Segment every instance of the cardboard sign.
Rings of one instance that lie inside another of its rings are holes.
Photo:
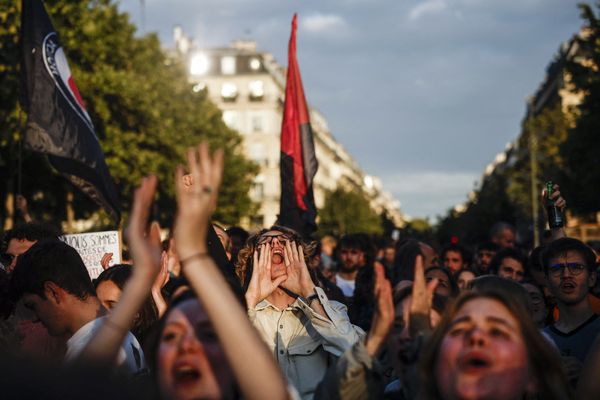
[[[74,248],[75,248],[82,258],[88,270],[91,279],[95,279],[103,270],[100,262],[105,253],[113,253],[112,258],[108,265],[117,264],[121,262],[121,249],[119,231],[104,231],[100,232],[63,235],[60,239]]]

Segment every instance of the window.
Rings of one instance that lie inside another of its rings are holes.
[[[257,71],[260,69],[261,65],[261,63],[259,59],[254,57],[252,58],[251,58],[249,62],[249,66],[252,71]]]
[[[249,90],[249,94],[250,100],[261,100],[264,96],[264,85],[262,81],[258,80],[254,81],[251,81],[248,86]]]
[[[190,73],[193,75],[202,75],[206,74],[209,70],[210,66],[210,61],[207,55],[203,53],[197,53],[192,57],[190,65]]]
[[[231,56],[226,56],[221,58],[221,70],[222,74],[227,75],[232,75],[236,73],[236,61],[235,57]]]
[[[263,120],[262,116],[258,115],[255,115],[251,117],[251,122],[252,132],[257,133],[263,132]]]
[[[264,144],[260,143],[251,143],[248,148],[249,158],[254,161],[260,165],[266,165],[267,161],[267,157],[266,150]],[[262,181],[263,177],[257,177],[255,182]]]
[[[233,101],[237,98],[238,92],[237,87],[234,83],[228,82],[227,83],[223,83],[221,90],[221,95],[224,101]]]
[[[265,195],[264,190],[265,178],[263,174],[258,174],[254,179],[251,186],[249,194],[251,199],[256,202],[260,202],[264,199]]]
[[[223,119],[223,120],[228,127],[232,129],[237,130],[238,128],[238,116],[236,112],[232,111],[224,111],[222,115]]]

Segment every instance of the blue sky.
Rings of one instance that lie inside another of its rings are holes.
[[[401,202],[403,211],[413,217],[429,217],[433,220],[456,204],[463,202],[488,163],[519,133],[527,96],[531,95],[543,80],[546,67],[561,44],[577,32],[581,24],[576,0],[298,0],[145,0],[145,30],[157,32],[165,45],[172,44],[172,29],[177,24],[202,47],[223,46],[238,38],[251,38],[257,41],[259,48],[272,53],[285,66],[291,19],[294,12],[299,13],[298,57],[308,102],[325,115],[332,133],[355,158],[366,172],[380,177],[385,188]],[[140,0],[121,0],[121,9],[129,13],[133,22],[141,28]]]

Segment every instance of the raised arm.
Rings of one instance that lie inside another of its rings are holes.
[[[426,281],[422,255],[418,255],[415,260],[414,271],[414,278],[412,292],[412,298],[410,310],[410,333],[413,338],[422,333],[426,333],[431,331],[430,314],[434,295],[438,282],[437,278],[428,283]]]
[[[178,214],[175,226],[175,245],[181,260],[183,272],[200,300],[210,319],[243,394],[246,399],[262,399],[266,396],[275,399],[287,398],[286,382],[268,349],[252,326],[244,310],[231,291],[222,274],[208,254],[206,239],[209,219],[216,206],[223,166],[223,151],[216,151],[213,157],[210,156],[207,144],[203,143],[196,149],[190,149],[188,153],[188,164],[193,183],[191,190],[187,190],[183,181],[183,170],[178,168],[176,175],[178,206]]]
[[[552,193],[550,196],[550,200],[554,202],[555,206],[559,208],[563,215],[563,217],[566,209],[566,201],[561,194],[559,185],[554,184]],[[551,228],[552,240],[555,240],[560,238],[567,237],[564,226],[556,228]],[[542,190],[541,197],[542,205],[544,208],[546,199],[547,193],[546,187]]]
[[[135,191],[129,226],[126,233],[134,264],[132,275],[124,287],[121,298],[112,311],[106,318],[103,325],[81,353],[80,359],[91,359],[100,364],[112,364],[115,360],[122,344],[132,325],[135,316],[150,293],[151,287],[159,272],[160,262],[160,237],[155,229],[151,229],[149,236],[144,235],[148,220],[153,197],[156,191],[157,181],[156,176],[150,176],[142,179],[140,187]]]

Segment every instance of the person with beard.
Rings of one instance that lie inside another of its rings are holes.
[[[593,251],[581,241],[571,238],[561,238],[549,244],[542,257],[548,286],[556,300],[559,311],[558,321],[544,329],[556,344],[571,371],[570,376],[572,381],[577,379],[577,371],[585,361],[595,339],[600,332],[600,317],[594,313],[590,304],[588,294],[596,282],[595,259]]]
[[[291,229],[280,226],[274,226],[260,232],[249,238],[245,248],[240,251],[237,268],[238,276],[244,287],[249,317],[275,357],[288,382],[296,388],[303,399],[312,399],[316,388],[330,365],[365,334],[361,329],[351,324],[345,306],[338,302],[330,300],[322,289],[316,285],[312,279],[307,265],[314,250],[313,243],[306,242],[301,236]]]
[[[347,299],[351,300],[354,296],[357,275],[362,268],[369,264],[373,256],[369,248],[369,245],[362,234],[349,234],[342,237],[339,244],[339,252],[338,271],[335,277],[335,283],[342,291]]]
[[[490,241],[479,244],[477,247],[477,250],[475,258],[475,266],[476,272],[480,275],[484,275],[489,273],[490,265],[491,261],[498,251],[499,247],[496,243]]]

